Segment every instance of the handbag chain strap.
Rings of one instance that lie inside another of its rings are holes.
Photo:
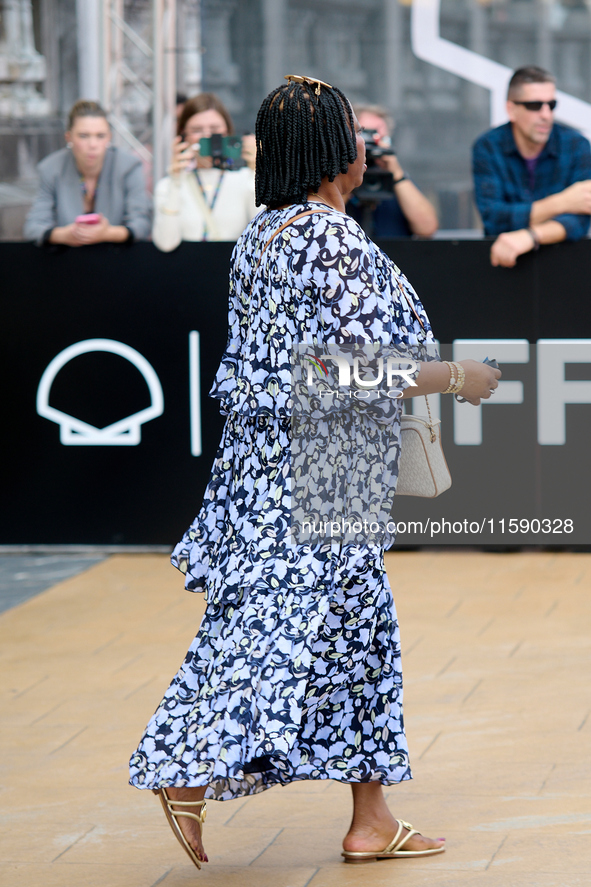
[[[251,296],[252,294],[255,280],[258,272],[265,252],[275,237],[285,229],[303,217],[311,215],[317,212],[326,213],[331,211],[327,208],[326,210],[318,209],[304,211],[292,217],[274,231],[262,248],[251,279],[250,288]],[[262,303],[262,294],[259,292],[258,309],[260,310]],[[259,234],[262,229],[264,222],[259,228]]]
[[[425,398],[429,419],[428,425],[430,434],[430,440],[433,444],[436,440],[436,435],[434,429],[434,425],[429,403],[427,396],[425,394]]]
[[[429,403],[428,398],[425,394],[425,399],[429,418],[429,422],[427,424],[429,428],[431,444],[436,441],[436,435],[434,429],[434,424]],[[420,316],[405,291],[401,286],[400,290],[407,304],[420,324],[423,330],[425,330],[424,324]]]
[[[324,210],[320,209],[307,210],[292,217],[274,231],[262,248],[253,273],[252,281],[254,281],[263,257],[263,255],[273,240],[280,232],[305,216],[309,216],[317,212],[327,213],[331,211],[328,208]],[[251,292],[252,290],[252,283],[251,285]]]

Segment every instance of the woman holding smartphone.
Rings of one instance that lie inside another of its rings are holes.
[[[111,131],[104,109],[96,102],[80,100],[70,110],[67,131],[65,135],[67,146],[46,157],[39,165],[40,187],[24,225],[24,236],[40,245],[49,244],[79,246],[105,242],[121,243],[147,238],[149,234],[151,211],[140,160],[111,145]]]
[[[186,102],[178,121],[177,136],[172,145],[172,159],[168,176],[157,183],[155,190],[155,211],[152,239],[158,248],[166,252],[172,251],[183,241],[235,241],[258,211],[255,202],[254,172],[256,151],[254,134],[233,140],[238,145],[230,145],[228,137],[234,134],[233,122],[225,106],[213,93],[202,93]]]

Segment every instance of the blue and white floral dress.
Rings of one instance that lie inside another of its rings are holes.
[[[131,783],[139,788],[207,785],[206,798],[225,800],[301,779],[336,779],[344,782],[371,781],[392,784],[411,778],[402,712],[402,681],[398,625],[380,544],[294,544],[290,537],[290,357],[293,342],[412,345],[432,337],[425,312],[405,277],[350,217],[320,205],[308,204],[263,211],[245,228],[232,257],[228,345],[211,391],[228,417],[200,513],[173,552],[172,563],[185,574],[187,590],[206,592],[206,612],[197,635],[130,761]],[[318,211],[293,223],[271,241],[255,274],[262,247],[282,224],[307,209]],[[401,408],[396,401],[390,425],[398,438]],[[396,446],[387,485],[395,487],[398,453]],[[409,298],[423,321],[426,334],[408,306]]]

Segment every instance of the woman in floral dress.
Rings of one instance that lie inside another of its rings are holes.
[[[132,785],[157,792],[176,836],[196,865],[208,860],[201,840],[206,799],[228,800],[301,779],[335,779],[352,785],[353,820],[343,843],[345,862],[366,862],[381,857],[437,854],[444,850],[443,839],[428,839],[389,813],[381,787],[411,779],[402,712],[402,681],[398,625],[383,558],[383,543],[334,540],[296,543],[290,535],[292,480],[290,472],[292,399],[291,378],[292,346],[305,341],[315,345],[368,344],[408,347],[432,340],[428,318],[405,277],[344,211],[344,198],[363,178],[366,150],[350,105],[340,90],[309,78],[291,77],[263,101],[257,120],[257,203],[267,206],[247,227],[236,245],[231,264],[228,344],[211,392],[227,419],[201,511],[173,552],[172,561],[185,575],[187,589],[206,593],[207,609],[197,635],[130,761]],[[455,371],[439,360],[422,362],[409,392],[407,379],[404,396],[447,391]],[[463,396],[477,404],[497,386],[498,371],[473,361],[463,361]],[[399,401],[391,401],[390,434],[398,440],[401,408]],[[386,486],[395,489],[399,448],[395,446]]]

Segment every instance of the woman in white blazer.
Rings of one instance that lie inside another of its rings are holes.
[[[214,166],[212,156],[202,156],[199,152],[200,140],[214,135],[233,136],[234,128],[230,115],[218,98],[212,93],[203,93],[187,101],[178,122],[178,134],[173,143],[172,160],[168,176],[157,183],[154,198],[154,221],[152,233],[153,243],[164,252],[172,251],[183,241],[235,241],[258,211],[255,203],[254,192],[255,136],[245,136],[242,140],[242,157],[246,165],[239,169],[225,169]]]

